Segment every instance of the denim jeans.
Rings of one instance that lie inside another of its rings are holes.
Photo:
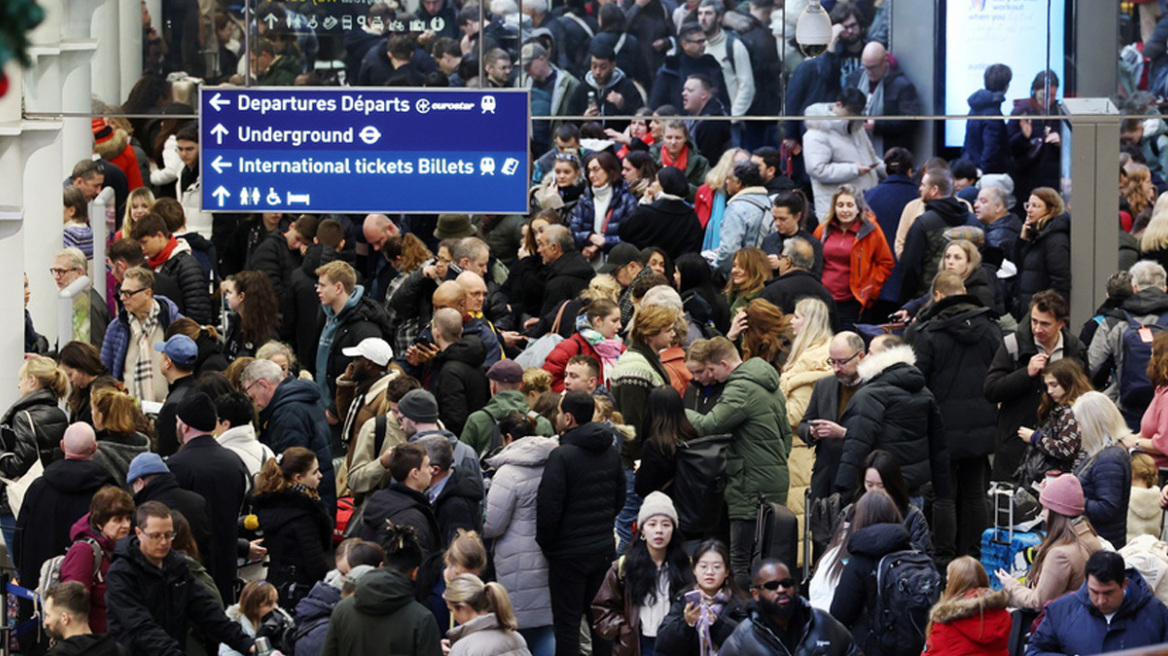
[[[532,656],[554,656],[555,648],[555,634],[553,625],[535,627],[517,630],[523,637]]]
[[[618,553],[623,553],[632,538],[633,528],[642,503],[642,498],[635,493],[635,473],[633,469],[625,469],[626,483],[626,497],[624,506],[618,514],[616,520],[616,531],[619,538]]]

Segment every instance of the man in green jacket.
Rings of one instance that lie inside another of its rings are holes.
[[[705,415],[687,409],[687,416],[701,435],[731,434],[733,438],[727,452],[725,497],[731,523],[730,540],[731,566],[740,584],[748,584],[759,495],[771,503],[785,504],[789,484],[787,460],[792,444],[792,435],[787,417],[784,398],[779,388],[779,374],[772,365],[759,357],[742,362],[735,345],[725,337],[709,339],[707,368],[717,381],[725,384],[721,397],[711,410]]]
[[[383,545],[388,547],[384,566],[360,576],[353,595],[340,601],[333,609],[321,656],[440,656],[442,635],[433,614],[414,598],[414,578],[423,556],[411,532],[392,526],[387,531]]]
[[[523,367],[512,360],[501,360],[490,367],[486,375],[489,381],[492,397],[484,408],[469,415],[461,435],[460,440],[473,448],[481,456],[503,446],[500,437],[495,435],[496,423],[511,413],[519,413],[530,416],[531,411],[520,389],[522,384]],[[543,436],[550,436],[554,434],[554,429],[545,417],[537,415],[536,434]]]

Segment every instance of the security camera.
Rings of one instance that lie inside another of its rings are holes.
[[[813,58],[823,54],[832,39],[832,24],[830,18],[823,8],[819,0],[809,0],[808,4],[798,19],[796,26],[796,41],[802,53],[809,58]]]

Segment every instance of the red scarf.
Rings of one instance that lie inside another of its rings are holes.
[[[148,265],[153,269],[157,269],[169,259],[172,253],[177,246],[177,239],[172,235],[163,250],[156,256],[148,260]]]
[[[672,166],[677,168],[684,172],[686,169],[688,161],[688,143],[683,148],[679,157],[675,160],[666,148],[662,147],[661,153],[663,166]]]

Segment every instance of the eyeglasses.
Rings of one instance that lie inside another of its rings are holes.
[[[119,289],[118,294],[119,298],[126,300],[149,288],[144,288],[133,290]]]
[[[792,578],[789,577],[784,579],[769,581],[763,583],[759,585],[753,586],[756,589],[765,589],[771,591],[776,591],[781,587],[785,589],[793,589],[796,585],[796,581]]]
[[[176,537],[176,533],[172,531],[173,532],[161,533],[151,533],[143,532],[143,536],[144,536],[152,541],[163,541],[172,542]]]
[[[841,367],[845,366],[857,357],[862,353],[862,351],[858,351],[847,358],[842,360],[830,358],[826,359],[826,364],[830,366],[834,366]]]
[[[58,268],[54,267],[49,269],[50,272],[53,277],[60,277],[65,275],[74,270],[70,268]]]

